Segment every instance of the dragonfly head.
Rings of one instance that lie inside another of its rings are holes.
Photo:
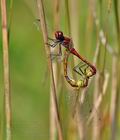
[[[56,31],[55,34],[55,38],[58,40],[63,41],[64,40],[64,36],[62,31]]]

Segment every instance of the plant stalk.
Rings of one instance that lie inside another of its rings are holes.
[[[2,25],[2,37],[3,43],[2,41],[3,45],[3,64],[4,80],[4,105],[5,109],[4,107],[5,111],[5,136],[6,138],[4,139],[8,140],[11,140],[11,101],[10,86],[10,76],[9,72],[10,74],[9,69],[9,52],[8,37],[7,21],[7,15],[6,4],[6,0],[1,0],[1,9]]]
[[[46,24],[45,15],[43,4],[43,1],[41,0],[37,0],[38,14],[39,14],[40,24],[43,36],[43,38],[45,46],[46,56],[47,54],[48,65],[50,73],[51,85],[52,92],[50,93],[53,95],[51,95],[53,99],[54,105],[55,112],[54,110],[55,115],[55,119],[57,126],[59,140],[63,140],[62,130],[61,126],[59,113],[57,99],[56,94],[57,96],[56,91],[54,78],[53,69],[52,62],[50,56],[50,46],[49,48],[47,44],[46,44],[48,41],[48,35],[47,28]]]

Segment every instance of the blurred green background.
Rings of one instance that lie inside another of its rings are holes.
[[[34,23],[35,23],[37,18],[36,11],[36,3],[34,0],[30,1],[20,0],[13,0],[13,13],[11,26],[10,39],[10,49],[9,47],[10,55],[10,76],[12,100],[12,120],[13,140],[25,140],[27,139],[32,140],[36,140],[40,139],[47,140],[49,136],[49,79],[49,75],[46,76],[45,73],[47,66],[44,48],[42,39],[40,31],[38,31]],[[0,107],[0,118],[3,118],[3,100],[2,102],[3,96],[3,77],[2,68],[3,70],[2,61],[2,48],[1,27],[0,30],[0,102],[1,100]],[[8,3],[9,8],[9,0]],[[45,82],[43,82],[44,80],[45,78]],[[2,121],[4,119],[0,119]]]
[[[13,13],[11,22],[10,35],[10,44],[9,48],[10,54],[10,75],[12,102],[12,134],[13,140],[27,140],[25,139],[34,140],[49,140],[49,92],[50,91],[49,84],[49,73],[45,71],[47,71],[47,61],[45,52],[44,47],[41,29],[38,30],[36,19],[38,19],[38,16],[36,2],[35,0],[13,0]],[[92,62],[96,46],[96,29],[94,23],[91,30],[91,25],[87,22],[88,18],[90,5],[89,0],[78,1],[78,3],[77,12],[79,16],[79,20],[76,16],[76,20],[79,21],[79,32],[78,30],[79,46],[81,55],[85,57]],[[3,131],[4,122],[3,124],[4,117],[3,114],[3,76],[2,53],[2,40],[1,27],[0,29],[0,126],[0,136]],[[107,29],[108,36],[108,40],[111,46],[114,46],[115,50],[117,47],[117,39],[116,26],[113,8],[113,4],[112,6],[110,16],[107,20],[109,21]],[[44,5],[48,28],[49,36],[53,35],[54,22],[53,6],[53,2],[50,0],[44,0]],[[66,1],[62,0],[60,8],[60,29],[66,34],[68,34],[67,18],[65,6],[65,2]],[[107,0],[104,0],[103,5],[102,15],[100,18],[100,10],[97,11],[97,15],[99,18],[101,27],[105,27],[106,14]],[[106,55],[106,64],[105,66],[110,75],[110,82],[111,80],[111,75],[112,59],[111,55],[107,52]],[[108,86],[107,94],[104,100],[104,104],[102,106],[103,109],[106,101],[109,106],[110,99],[111,83],[109,83]],[[104,138],[109,137],[108,126],[104,131],[108,133],[104,136]],[[100,70],[102,69],[101,67],[103,64],[103,59],[101,59],[101,63],[99,63]],[[118,135],[120,128],[120,120],[119,118],[118,131]],[[9,8],[10,0],[7,0],[8,10]],[[100,56],[104,55],[104,50],[102,50]],[[72,22],[76,22],[75,17],[74,17]],[[90,88],[90,92],[94,89],[92,88],[94,87]],[[72,29],[73,31],[74,29],[73,24]],[[9,9],[8,11],[8,17],[9,15]],[[99,4],[96,5],[99,7]]]

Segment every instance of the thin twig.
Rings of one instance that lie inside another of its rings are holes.
[[[11,140],[11,100],[10,95],[11,97],[10,92],[10,84],[9,69],[9,54],[8,37],[7,22],[6,4],[6,0],[1,0],[1,8],[2,24],[2,29],[3,45],[3,67],[4,71],[3,69],[4,73],[4,97],[5,113],[5,125],[6,123],[5,127],[6,133],[5,131],[6,137],[5,139],[7,140]]]
[[[41,29],[43,34],[43,38],[45,46],[45,50],[47,55],[48,61],[48,65],[51,77],[49,78],[51,78],[51,82],[52,94],[54,104],[55,112],[54,111],[55,115],[55,116],[57,127],[58,132],[59,140],[63,140],[62,130],[61,126],[59,113],[58,108],[56,93],[56,91],[54,79],[53,70],[52,63],[50,57],[50,49],[46,44],[48,41],[48,35],[46,23],[44,9],[43,5],[43,1],[41,0],[37,0],[37,4],[39,17],[41,26]]]

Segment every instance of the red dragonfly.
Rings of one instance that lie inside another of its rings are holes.
[[[66,50],[65,49],[64,62],[64,75],[67,81],[71,86],[76,87],[85,87],[89,84],[88,83],[89,78],[96,74],[96,70],[95,66],[94,66],[89,62],[85,59],[75,50],[72,39],[68,37],[64,36],[63,32],[61,31],[56,31],[55,34],[55,39],[47,38],[53,42],[52,44],[46,43],[53,48],[57,46],[58,44],[59,46],[59,53],[57,54],[51,54],[54,56],[61,56],[62,54],[61,47],[63,46]],[[81,61],[78,65],[73,68],[74,71],[78,73],[78,74],[82,76],[82,80],[76,81],[73,79],[69,78],[68,74],[67,73],[68,58],[70,54],[72,54],[78,57]]]

